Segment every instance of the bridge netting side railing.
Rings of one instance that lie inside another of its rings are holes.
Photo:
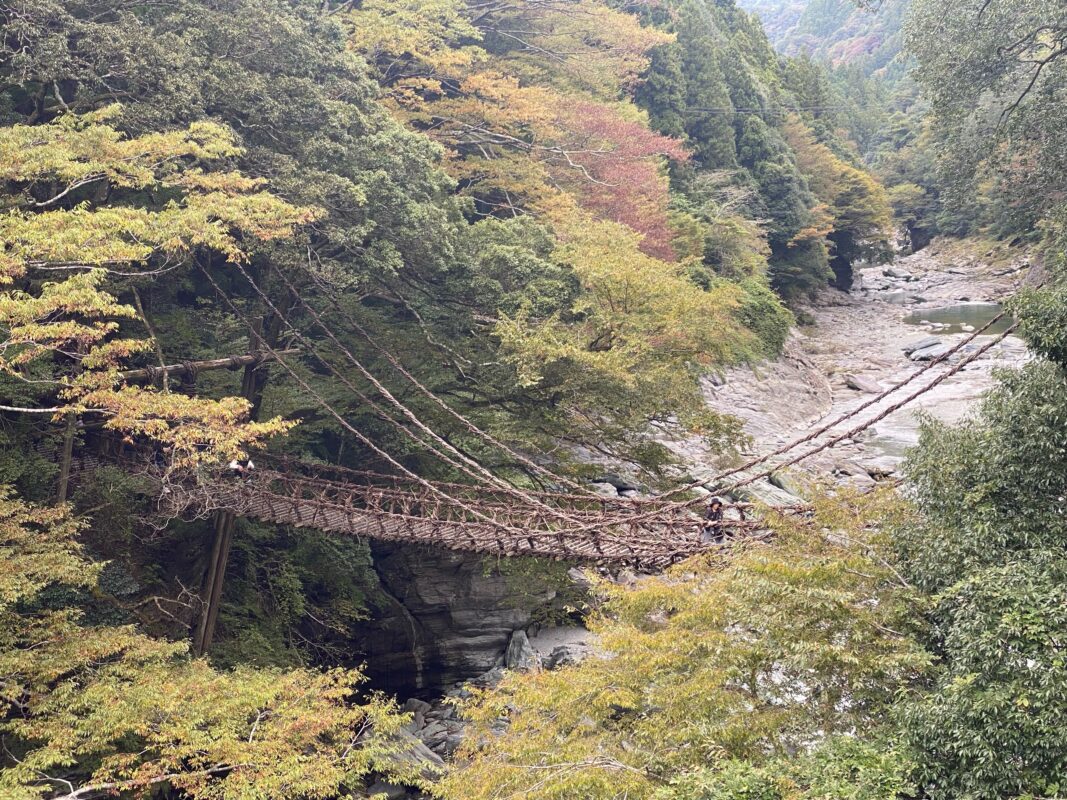
[[[669,507],[661,517],[648,518],[646,509],[604,514],[593,501],[567,511],[572,526],[542,508],[523,506],[490,498],[447,500],[425,490],[397,488],[393,485],[333,481],[262,468],[249,479],[229,478],[182,487],[172,487],[160,509],[175,517],[215,510],[224,510],[265,521],[389,541],[405,541],[505,557],[526,555],[565,560],[625,563],[644,566],[662,566],[716,546],[717,541],[709,541],[700,516]],[[716,527],[722,537],[750,536],[763,528],[757,520],[726,517]]]

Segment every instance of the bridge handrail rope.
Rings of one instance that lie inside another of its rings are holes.
[[[1003,332],[984,345],[960,360],[956,365],[932,381],[870,419],[810,450],[760,473],[745,478],[726,487],[717,487],[717,491],[727,494],[771,475],[775,472],[804,460],[860,433],[932,389],[952,375],[956,374],[967,365],[1001,342],[1017,328],[1017,323],[1013,323]],[[705,497],[687,501],[670,504],[676,508],[689,508],[706,502]],[[702,487],[717,480],[717,476],[696,482],[675,492]],[[653,517],[659,512],[647,512],[631,519],[645,519]],[[797,441],[795,446],[811,440],[813,436],[809,435]],[[766,457],[755,460],[756,464],[764,462]],[[919,372],[925,373],[929,366]],[[849,418],[850,413],[842,418]]]
[[[287,360],[280,355],[279,351],[260,339],[260,344],[293,379],[324,409],[346,430],[354,436],[365,446],[399,471],[434,493],[448,499],[446,495],[429,482],[407,468],[350,423],[294,370]],[[198,265],[200,270],[215,289],[219,296],[235,316],[244,323],[254,337],[257,335],[255,327],[240,311],[203,265]],[[492,519],[484,518],[488,524],[497,524]],[[502,526],[510,533],[521,533]]]
[[[465,520],[443,522],[423,516],[376,508],[358,509],[346,504],[314,497],[304,497],[290,488],[284,475],[266,476],[267,483],[214,484],[206,488],[207,494],[215,499],[214,507],[275,521],[288,521],[299,526],[320,527],[360,535],[353,528],[352,519],[360,514],[377,521],[379,538],[397,538],[386,535],[382,520],[390,520],[410,526],[414,532],[408,539],[463,549],[514,555],[532,551],[557,558],[574,557],[596,561],[622,561],[646,563],[666,563],[680,554],[689,555],[709,548],[690,523],[679,529],[678,524],[650,530],[650,536],[635,535],[635,531],[593,537],[535,528],[524,531],[523,535],[509,540],[500,539],[498,528],[481,522]],[[758,520],[723,520],[723,529],[733,532],[759,531],[763,528]],[[289,519],[278,513],[279,507],[289,508]],[[331,522],[331,518],[346,521],[341,528]],[[269,512],[264,516],[263,506],[268,506]],[[281,487],[270,488],[276,481]],[[553,549],[559,544],[564,550]]]
[[[882,401],[902,388],[910,384],[923,375],[942,364],[970,344],[987,330],[1007,316],[1007,312],[1002,312],[948,350],[911,374],[855,408],[846,412],[799,438],[793,440],[775,450],[756,457],[741,465],[721,472],[711,477],[697,480],[685,485],[654,496],[653,499],[662,499],[686,492],[716,484],[728,477],[748,470],[763,463],[776,456],[784,454],[801,445],[809,442]],[[685,503],[689,505],[701,502],[699,500]]]
[[[375,401],[357,387],[328,361],[320,356],[314,344],[291,324],[288,319],[239,263],[234,265],[261,299],[283,323],[324,365],[333,374],[362,400],[380,413],[384,419],[421,446],[433,453],[447,463],[478,481],[492,483],[522,501],[536,505],[544,505],[496,476],[482,465],[457,449],[420,420],[414,413],[392,395],[338,339],[317,313],[299,295],[291,284],[285,282],[290,289],[330,340],[385,399],[394,406],[417,428],[457,457],[461,463],[422,440],[403,424],[396,420]],[[574,522],[563,513],[548,506],[543,506],[567,522]]]
[[[531,459],[515,450],[478,426],[466,416],[458,412],[450,405],[416,378],[391,351],[386,348],[361,325],[338,301],[329,291],[323,293],[329,303],[354,330],[383,356],[396,372],[401,375],[418,391],[459,422],[472,434],[497,448],[534,472],[545,477],[554,482],[568,486],[583,494],[591,494],[585,487],[538,464]],[[303,267],[304,271],[316,285],[321,285],[319,276],[309,267]],[[277,266],[273,265],[275,271],[293,292],[292,285]]]
[[[366,470],[360,470],[338,465],[308,461],[287,456],[265,453],[257,457],[265,462],[312,473],[331,473],[350,476],[358,481],[379,484],[387,482],[402,486],[410,486],[414,482],[402,476]],[[677,504],[650,498],[605,497],[600,495],[586,494],[579,495],[535,490],[524,490],[530,494],[541,498],[546,501],[569,501],[581,507],[581,504],[594,505],[604,508],[614,507],[629,513],[636,507],[659,504],[666,508],[677,508]],[[434,480],[435,485],[457,494],[478,493],[492,496],[495,490],[470,484]],[[741,502],[731,506],[740,508],[750,508],[754,504]],[[396,491],[408,491],[399,487]]]
[[[832,428],[853,417],[909,384],[930,370],[938,366],[961,350],[1006,316],[1003,311],[980,328],[926,365],[859,406],[801,437],[738,467],[727,470],[711,478],[706,478],[652,497],[631,501],[630,505],[669,498],[678,494],[713,484],[765,462],[771,458],[786,453],[807,442],[814,440]],[[328,297],[331,303],[354,329],[381,352],[391,363],[427,396],[435,401],[461,421],[473,426],[471,422],[454,410],[429,390],[424,387],[386,350],[353,319],[334,298]],[[325,330],[317,314],[296,290],[292,284],[277,266],[273,265],[274,270]],[[683,503],[688,508],[701,503],[701,498]],[[304,268],[312,279],[316,277],[310,269]],[[754,481],[745,481],[742,486]],[[522,457],[509,450],[515,456]]]
[[[987,323],[947,351],[874,397],[805,435],[745,465],[721,473],[713,479],[717,481],[751,468],[772,458],[790,451],[801,444],[811,441],[847,420],[852,418],[913,382],[923,374],[940,365],[967,346],[995,324],[1008,315],[1003,311]]]
[[[851,438],[905,406],[921,395],[931,390],[948,378],[958,373],[967,365],[1001,342],[1019,326],[1014,322],[1003,332],[992,339],[925,386],[885,409],[873,418],[830,439],[826,442],[764,472],[746,478],[742,481],[733,485],[731,489],[739,488],[768,476],[777,470],[793,465],[846,439]]]
[[[362,443],[402,473],[403,477],[389,476],[389,480],[416,485],[426,493],[422,502],[403,489],[369,485],[357,487],[375,500],[365,511],[428,526],[426,540],[450,541],[481,532],[492,535],[497,543],[492,550],[508,553],[525,550],[515,542],[557,541],[561,557],[581,556],[595,559],[604,547],[646,551],[634,558],[648,558],[647,548],[663,553],[665,544],[678,552],[677,527],[683,526],[683,550],[690,550],[699,539],[698,517],[687,511],[705,499],[665,503],[664,498],[739,473],[814,439],[903,387],[962,349],[1002,317],[1003,313],[940,357],[871,400],[824,425],[809,434],[743,466],[659,496],[638,500],[610,498],[613,513],[606,513],[609,503],[592,495],[569,496],[550,492],[530,494],[498,481],[488,487],[430,481],[409,470],[342,417],[276,350],[265,342],[260,343],[315,401]],[[719,491],[733,491],[852,437],[940,384],[1007,337],[1017,327],[1014,323],[1002,333],[962,359],[955,366],[874,417],[766,471],[746,477]],[[291,478],[276,472],[277,477],[292,486],[302,485],[319,495],[305,501],[290,495],[291,502],[309,502],[335,513],[355,513],[352,484],[343,484],[316,477]],[[255,333],[254,327],[201,264],[201,270],[233,313]],[[414,514],[420,503],[433,499],[437,517],[448,516],[447,523]],[[568,508],[566,513],[547,505],[546,501],[579,499],[594,508]],[[296,335],[300,335],[258,287],[253,287]],[[450,539],[433,525],[459,526]],[[728,527],[752,529],[758,524],[730,521]],[[518,496],[524,503],[516,505],[500,498],[501,493],[507,498]],[[292,512],[298,524],[308,524],[296,509]],[[475,493],[475,497],[456,497],[454,493]],[[398,513],[392,503],[403,504],[404,513]],[[334,335],[323,325],[332,341],[341,346]],[[549,518],[565,524],[560,528],[549,523]],[[262,487],[258,491],[264,498],[272,494]],[[338,498],[327,499],[332,491]]]

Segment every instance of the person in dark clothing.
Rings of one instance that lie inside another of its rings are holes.
[[[721,544],[724,539],[724,527],[723,523],[724,513],[724,503],[718,498],[714,498],[706,507],[701,527],[701,543],[708,543]]]

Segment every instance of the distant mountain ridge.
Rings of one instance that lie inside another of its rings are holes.
[[[787,55],[809,54],[837,65],[851,64],[859,66],[870,74],[891,71],[902,44],[902,28],[908,0],[883,0],[875,10],[860,8],[854,0],[739,0],[739,6],[758,15],[776,49]]]

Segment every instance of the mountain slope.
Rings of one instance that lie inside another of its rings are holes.
[[[760,17],[772,42],[778,50],[788,55],[810,54],[836,64],[857,64],[872,73],[888,69],[901,50],[901,30],[908,0],[884,0],[873,10],[860,8],[854,0],[740,0],[740,5]]]

